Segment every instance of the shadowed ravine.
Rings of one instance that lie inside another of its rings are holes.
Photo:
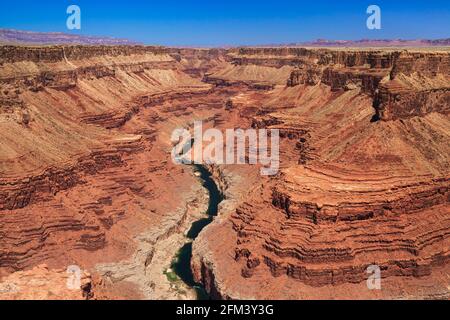
[[[206,212],[207,217],[194,222],[187,234],[187,236],[191,241],[183,246],[180,250],[177,257],[171,265],[172,270],[177,274],[180,279],[184,281],[187,285],[195,290],[199,300],[209,299],[209,296],[201,284],[196,283],[194,280],[191,268],[192,247],[192,243],[206,226],[211,223],[218,212],[218,205],[224,200],[224,196],[219,190],[215,182],[211,177],[211,173],[202,165],[194,165],[196,171],[200,173],[200,178],[204,187],[209,191],[209,201],[208,208]]]

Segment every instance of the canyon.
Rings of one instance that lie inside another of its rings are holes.
[[[192,245],[191,270],[193,278],[212,299],[450,299],[450,266],[450,50],[446,48],[343,48],[253,47],[222,49],[203,49],[129,45],[125,46],[28,46],[0,45],[0,299],[196,299],[196,290],[173,272],[172,267],[184,245]],[[206,165],[223,197],[216,215],[193,240],[188,233],[196,221],[207,218],[209,195],[194,167],[172,163],[171,133],[178,128],[192,129],[194,121],[202,121],[206,129],[277,129],[280,133],[280,170],[276,176],[261,176],[259,165]],[[79,291],[66,289],[67,266],[78,265],[83,275]],[[366,269],[373,264],[381,269],[382,290],[368,290]]]

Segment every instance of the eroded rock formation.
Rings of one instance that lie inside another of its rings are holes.
[[[312,50],[292,48],[258,49],[248,48],[231,53],[238,58],[242,55],[238,68],[248,64],[265,68],[269,65],[278,67],[282,65],[295,66],[285,87],[280,86],[265,94],[244,96],[234,103],[255,128],[279,128],[282,139],[282,171],[276,176],[262,181],[259,188],[253,188],[234,207],[222,209],[222,217],[201,234],[194,247],[193,269],[198,280],[203,282],[213,296],[223,298],[285,298],[289,299],[316,298],[448,298],[449,224],[449,106],[449,52],[439,52]],[[371,291],[366,287],[367,267],[375,264],[381,269],[383,289]],[[223,170],[232,175],[234,169],[224,166]],[[256,104],[261,106],[258,110],[250,111]]]
[[[167,255],[182,245],[187,226],[203,207],[204,195],[199,191],[195,177],[188,169],[171,163],[171,131],[177,127],[189,128],[194,120],[202,120],[210,127],[225,128],[273,128],[281,130],[281,170],[275,177],[261,177],[256,166],[218,166],[211,169],[226,198],[215,221],[203,231],[194,243],[192,265],[194,275],[214,298],[448,298],[450,213],[449,202],[449,169],[450,53],[445,50],[390,50],[274,48],[250,48],[210,50],[131,46],[85,46],[27,47],[4,46],[0,48],[0,275],[7,282],[41,273],[61,283],[60,269],[74,264],[94,274],[93,291],[97,298],[133,297],[156,298],[191,298],[164,282]],[[384,289],[370,292],[365,285],[368,265],[380,266]],[[44,262],[50,266],[44,270],[32,269]]]

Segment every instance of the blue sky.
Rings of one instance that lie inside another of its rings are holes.
[[[340,0],[276,1],[196,0],[179,1],[167,0],[128,0],[116,1],[72,0],[38,1],[18,0],[16,1],[2,1],[0,5],[0,28],[8,28],[46,32],[53,31],[91,35],[108,36],[127,38],[149,44],[205,46],[270,44],[308,41],[320,38],[333,39],[388,38],[400,38],[407,39],[428,38],[433,39],[450,37],[450,0]],[[82,14],[82,31],[71,31],[66,29],[66,10],[69,4],[76,4],[80,6]],[[382,10],[382,30],[367,30],[366,25],[366,8],[372,4],[378,4]]]

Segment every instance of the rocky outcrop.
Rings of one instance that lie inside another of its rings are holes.
[[[307,219],[316,224],[324,222],[353,221],[369,219],[385,215],[396,216],[417,211],[432,206],[444,204],[449,200],[449,180],[444,178],[429,181],[411,182],[407,184],[404,182],[393,187],[397,190],[396,194],[388,199],[386,196],[387,190],[381,189],[377,190],[378,195],[368,192],[365,194],[361,191],[357,201],[351,201],[334,205],[330,204],[318,204],[307,201],[297,201],[302,198],[297,194],[292,198],[293,190],[286,191],[283,184],[283,191],[279,189],[282,186],[276,186],[273,191],[272,198],[272,202],[273,206],[283,210],[289,219],[295,219],[300,218]],[[372,199],[364,201],[366,196]],[[388,187],[393,188],[392,181]],[[295,187],[291,185],[291,190]]]
[[[317,85],[321,80],[323,72],[319,66],[310,65],[308,66],[300,67],[299,69],[292,71],[286,86],[293,87],[300,85]]]
[[[262,206],[247,202],[232,215],[233,227],[237,233],[236,260],[242,267],[242,275],[248,279],[264,264],[275,278],[284,275],[313,287],[319,287],[329,285],[337,286],[346,283],[361,283],[367,279],[366,268],[375,262],[382,270],[383,278],[396,277],[421,277],[430,276],[433,268],[445,267],[449,260],[447,246],[449,235],[446,227],[448,215],[444,213],[448,204],[448,182],[441,182],[446,186],[433,190],[423,186],[422,193],[410,195],[405,191],[406,199],[386,199],[386,192],[379,197],[387,202],[379,204],[364,201],[363,195],[357,198],[358,203],[339,203],[334,209],[327,200],[333,197],[316,194],[315,196],[324,199],[324,203],[306,202],[299,204],[295,198],[307,198],[301,190],[293,191],[291,186],[288,197],[274,190],[272,203],[284,213],[284,217],[279,216],[280,212],[269,208],[261,215]],[[278,216],[276,226],[271,227],[266,222],[271,213]],[[436,221],[434,217],[444,215]],[[411,199],[421,199],[411,203]],[[307,185],[304,190],[313,186]],[[331,243],[328,239],[334,239]]]
[[[194,272],[214,297],[224,299],[349,299],[392,299],[405,298],[448,299],[447,277],[449,258],[449,202],[448,115],[449,102],[445,92],[449,77],[441,53],[426,51],[416,54],[418,72],[410,72],[402,66],[405,53],[396,51],[352,51],[314,50],[246,48],[237,54],[261,56],[279,55],[283,58],[289,55],[300,54],[306,60],[291,73],[286,87],[278,87],[263,95],[248,96],[233,102],[233,111],[246,118],[253,128],[280,129],[281,168],[278,175],[270,179],[259,178],[258,182],[241,180],[241,188],[248,190],[233,210],[222,209],[220,217],[199,236],[194,247]],[[366,284],[368,267],[373,265],[380,267],[382,290],[370,290]],[[430,63],[430,72],[420,73],[422,63]],[[248,63],[263,64],[259,61],[247,59]],[[235,121],[232,114],[224,122]],[[230,171],[239,174],[238,170],[230,167]],[[373,115],[379,112],[379,122]]]
[[[423,116],[432,112],[438,112],[444,114],[449,114],[450,110],[450,87],[445,87],[420,90],[413,88],[409,88],[395,81],[392,81],[381,86],[374,99],[374,107],[376,111],[376,115],[377,119],[386,120],[407,119],[416,116]]]
[[[20,62],[24,61],[31,62],[41,62],[45,63],[56,62],[63,62],[67,60],[79,60],[97,57],[109,56],[118,57],[118,56],[141,55],[150,53],[153,54],[164,54],[169,52],[168,50],[162,47],[140,46],[83,46],[81,45],[65,46],[33,47],[21,46],[9,46],[0,46],[0,64]]]
[[[437,76],[440,74],[448,76],[450,73],[450,54],[447,52],[414,52],[402,51],[397,57],[392,67],[391,78],[393,81],[398,75],[402,74],[408,76],[415,74],[426,77],[432,78]]]
[[[381,69],[377,70],[369,69],[356,69],[328,68],[324,70],[321,81],[323,83],[330,86],[334,90],[349,90],[361,88],[361,91],[370,95],[374,95],[378,88],[380,83],[389,73],[389,69]]]
[[[103,169],[122,165],[121,152],[135,152],[142,148],[140,141],[140,137],[136,137],[128,141],[124,141],[112,146],[113,150],[102,150],[94,152],[79,159],[75,165],[71,167],[67,165],[64,169],[50,168],[46,170],[41,174],[24,178],[21,180],[13,180],[5,178],[0,179],[0,210],[11,210],[23,208],[33,203],[46,201],[51,196],[63,190],[66,190],[82,182],[81,176],[85,174],[93,174]]]
[[[403,119],[418,116],[423,116],[432,112],[438,112],[444,114],[449,114],[450,88],[449,84],[450,66],[450,55],[447,53],[417,53],[403,52],[398,56],[390,73],[390,81],[384,83],[380,85],[374,100],[374,107],[376,110],[376,118],[383,120],[388,120]]]
[[[375,111],[374,120],[392,120],[416,116],[422,116],[432,112],[448,113],[448,92],[450,55],[444,51],[440,52],[420,51],[414,52],[390,50],[339,50],[292,48],[242,48],[238,50],[232,50],[229,54],[233,63],[240,68],[253,65],[276,69],[289,66],[295,68],[286,81],[288,87],[292,87],[300,85],[314,86],[320,83],[330,86],[334,91],[359,89],[374,98],[374,105]],[[229,82],[230,76],[218,76],[212,82],[221,84]]]
[[[299,62],[298,64],[308,63],[314,61],[321,65],[342,65],[345,67],[354,67],[368,65],[372,68],[388,68],[392,67],[396,58],[400,53],[394,50],[390,51],[376,50],[360,50],[356,49],[342,50],[318,49],[312,49],[287,47],[285,48],[242,48],[229,51],[231,55],[235,56],[237,60],[239,57],[246,58],[257,56],[271,58],[274,60],[287,61],[294,64],[293,61]],[[252,61],[264,61],[260,57],[259,60]]]

